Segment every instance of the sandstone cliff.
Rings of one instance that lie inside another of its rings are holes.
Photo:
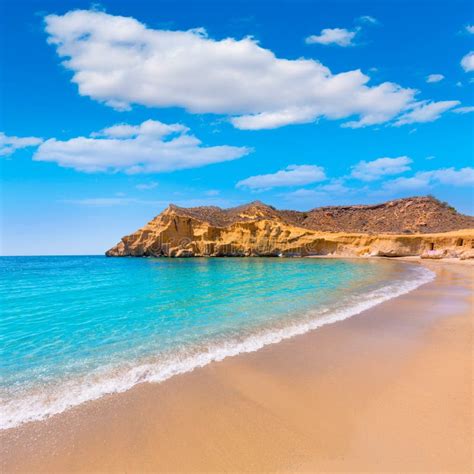
[[[257,201],[246,205],[228,209],[213,207],[182,208],[172,205],[142,228],[128,236],[107,252],[106,256],[157,256],[180,257],[205,256],[297,256],[320,255],[355,256],[407,256],[418,255],[430,258],[454,257],[469,258],[474,257],[474,218],[457,213],[453,208],[430,197],[417,197],[391,201],[383,204],[368,206],[336,206],[317,208],[307,212],[291,211],[281,211]]]

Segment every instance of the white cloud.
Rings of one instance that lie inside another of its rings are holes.
[[[156,182],[151,182],[149,183],[142,183],[135,186],[136,188],[137,189],[142,191],[147,190],[155,189],[158,185],[158,183]]]
[[[440,74],[431,74],[426,77],[426,82],[429,83],[436,83],[442,81],[445,77],[444,75]]]
[[[457,170],[451,167],[451,168],[442,169],[426,172],[431,174],[431,179],[436,181],[441,184],[457,186],[467,186],[474,185],[474,168],[470,167],[467,167]]]
[[[465,106],[463,107],[458,107],[452,110],[452,112],[456,113],[461,114],[471,113],[474,112],[474,106]]]
[[[471,51],[462,58],[461,63],[462,68],[467,72],[469,72],[474,71],[474,51]]]
[[[408,106],[406,112],[399,116],[393,124],[395,126],[399,126],[407,124],[432,122],[440,118],[443,113],[461,103],[458,101],[441,101],[437,102],[429,101],[419,101]],[[373,123],[378,123],[375,118],[375,122],[369,114],[367,116],[357,121],[350,121],[342,124],[342,127],[353,128],[359,128],[364,127]]]
[[[419,172],[411,177],[402,177],[386,182],[383,187],[387,191],[394,192],[407,191],[411,190],[418,192],[437,184],[455,186],[470,186],[474,185],[474,168],[470,167],[466,167],[458,170],[450,168]]]
[[[410,164],[412,161],[408,156],[401,156],[394,158],[384,157],[371,161],[361,161],[352,167],[351,176],[354,178],[364,181],[373,181],[382,178],[383,176],[399,174],[404,172],[410,170]]]
[[[232,124],[237,128],[247,130],[272,129],[287,125],[296,123],[300,124],[313,122],[315,120],[314,111],[311,107],[306,107],[302,106],[274,112],[267,112],[251,115],[245,115],[231,119]]]
[[[321,31],[320,35],[314,35],[308,36],[305,40],[307,44],[317,44],[328,45],[335,44],[344,47],[353,45],[353,40],[357,33],[357,30],[352,31],[342,28],[326,28]]]
[[[272,174],[258,175],[247,178],[238,182],[236,186],[262,190],[277,187],[304,185],[325,180],[326,178],[325,173],[323,168],[315,165],[291,165],[284,169]]]
[[[98,132],[94,132],[90,135],[93,137],[105,137],[119,139],[125,139],[140,136],[138,135],[154,136],[158,138],[164,137],[173,133],[186,133],[189,129],[185,126],[181,124],[166,124],[159,121],[148,120],[139,125],[119,124],[104,129]]]
[[[471,34],[474,34],[474,25],[467,25],[466,27],[466,31]]]
[[[211,189],[213,190],[209,190],[204,193],[207,196],[217,196],[221,193],[220,192],[219,190]]]
[[[383,184],[383,190],[395,193],[405,191],[422,192],[428,188],[430,184],[429,178],[422,176],[415,175],[411,177],[402,177],[391,180]]]
[[[461,103],[455,100],[453,101],[425,102],[419,102],[417,106],[410,111],[400,117],[394,124],[395,126],[399,126],[407,124],[432,122],[440,118],[443,113]]]
[[[112,171],[123,171],[130,174],[138,173],[165,172],[188,168],[195,168],[210,164],[233,160],[248,154],[251,150],[245,147],[223,146],[203,146],[200,140],[190,134],[188,128],[180,124],[165,124],[158,121],[148,120],[139,125],[120,124],[103,130],[88,137],[78,137],[63,141],[52,139],[47,140],[40,145],[33,157],[35,161],[44,161],[55,162],[61,166],[87,172]]]
[[[0,133],[0,156],[8,156],[14,153],[16,150],[29,147],[36,146],[42,143],[43,140],[41,138],[33,137],[24,137],[8,136],[1,132]]]
[[[119,109],[128,109],[133,103],[153,107],[181,107],[193,113],[211,113],[231,116],[233,125],[243,129],[273,128],[289,124],[312,122],[321,117],[336,120],[352,117],[358,120],[357,127],[385,123],[415,105],[415,90],[387,82],[377,85],[369,85],[370,78],[357,69],[335,74],[317,60],[298,59],[294,60],[277,58],[272,51],[262,47],[253,38],[215,40],[207,36],[205,30],[175,31],[152,29],[132,18],[109,15],[103,12],[78,10],[61,15],[50,15],[45,18],[49,42],[54,45],[66,68],[73,72],[72,81],[77,84],[79,93]]]

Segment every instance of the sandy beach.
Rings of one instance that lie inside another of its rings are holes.
[[[472,341],[472,313],[473,265],[436,261],[413,263],[426,265],[438,274],[436,279],[412,292],[384,303],[349,319],[267,347],[259,351],[226,359],[158,384],[142,384],[126,392],[84,404],[47,420],[0,432],[2,472],[358,472],[438,472],[467,473],[473,470]]]

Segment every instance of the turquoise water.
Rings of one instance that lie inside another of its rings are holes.
[[[408,291],[431,279],[431,273],[419,267],[387,261],[241,258],[235,259],[110,259],[102,257],[0,257],[0,293],[1,401],[0,428],[12,427],[28,421],[39,420],[108,393],[124,391],[140,382],[157,382],[225,357],[256,350],[265,345],[353,315],[386,299]]]

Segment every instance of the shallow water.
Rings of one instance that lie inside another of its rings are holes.
[[[433,278],[432,273],[421,267],[382,260],[263,259],[253,258],[191,259],[110,259],[103,257],[0,257],[0,285],[1,319],[0,323],[1,399],[0,428],[9,428],[28,421],[39,420],[108,393],[124,391],[141,382],[157,382],[225,357],[256,350],[263,346],[351,316],[378,303],[411,290]]]

